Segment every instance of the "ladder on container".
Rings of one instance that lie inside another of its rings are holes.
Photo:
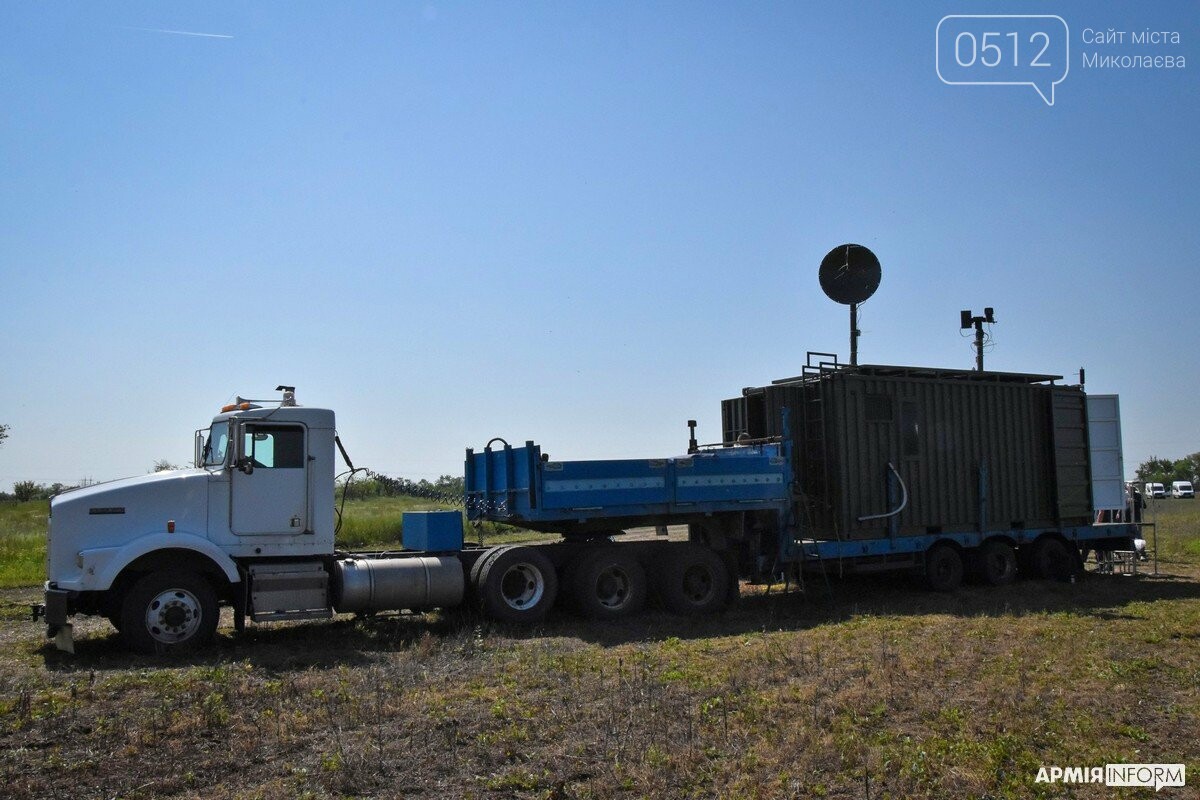
[[[829,507],[831,500],[829,494],[830,479],[827,443],[828,429],[824,395],[826,386],[824,379],[845,366],[838,362],[836,354],[818,353],[809,351],[801,375],[801,381],[806,387],[804,400],[800,409],[803,440],[803,457],[804,474],[802,479],[807,499]]]

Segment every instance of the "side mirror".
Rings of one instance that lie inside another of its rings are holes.
[[[237,469],[247,475],[252,474],[254,470],[253,459],[249,455],[238,459],[235,465]]]

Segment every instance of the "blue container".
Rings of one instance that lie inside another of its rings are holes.
[[[404,549],[436,552],[461,550],[463,543],[463,533],[461,512],[456,511],[434,511],[430,512],[408,512],[403,514],[402,533],[402,540]]]

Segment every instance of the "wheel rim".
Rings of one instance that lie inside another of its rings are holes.
[[[501,598],[513,610],[524,610],[537,605],[545,592],[545,580],[540,570],[534,565],[527,563],[511,565],[505,572],[501,581]]]
[[[706,601],[712,594],[714,590],[714,582],[711,570],[701,565],[694,565],[685,570],[682,583],[683,593],[692,603],[700,603]]]
[[[145,620],[147,630],[151,637],[159,642],[169,644],[185,641],[199,630],[202,619],[201,604],[195,595],[185,589],[169,589],[155,596],[148,605]]]
[[[603,570],[597,577],[595,584],[595,598],[600,605],[612,609],[619,608],[625,604],[629,598],[632,582],[627,572],[620,567],[614,565]]]

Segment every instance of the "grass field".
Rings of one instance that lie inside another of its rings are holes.
[[[11,796],[49,798],[63,795],[134,798],[455,797],[504,798],[1059,798],[1198,797],[1200,764],[1200,503],[1167,500],[1157,506],[1161,576],[1085,576],[1078,583],[1022,582],[1003,588],[968,586],[948,595],[927,593],[903,578],[837,581],[787,595],[750,589],[737,607],[716,618],[690,621],[653,610],[619,625],[588,622],[557,612],[537,631],[496,627],[469,613],[404,615],[253,627],[239,638],[225,625],[212,652],[163,662],[124,653],[106,622],[83,622],[75,656],[55,652],[22,616],[32,590],[9,590],[0,609],[0,772]],[[1039,766],[1097,766],[1118,762],[1184,762],[1190,786],[1160,791],[1035,783]]]
[[[44,500],[20,503],[12,502],[0,502],[0,588],[6,588],[39,584],[45,580],[45,553],[49,502]]]

